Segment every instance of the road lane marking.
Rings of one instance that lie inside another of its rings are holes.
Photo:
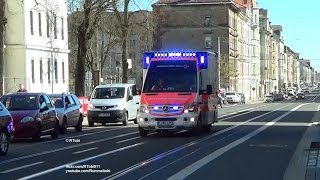
[[[224,133],[229,131],[246,123],[257,119],[270,114],[277,111],[289,106],[292,106],[292,104],[289,104],[282,107],[276,109],[267,113],[265,113],[263,114],[250,119],[237,125],[226,128],[218,132],[197,140],[191,142],[178,147],[165,152],[151,158],[127,168],[117,172],[105,178],[103,178],[103,180],[107,179],[109,180],[113,180],[123,176],[129,173],[142,167],[150,164],[164,158],[182,150],[192,146],[198,143],[200,143],[206,140]]]
[[[3,164],[17,161],[25,159],[34,157],[43,155],[52,153],[61,151],[66,150],[83,146],[97,143],[114,139],[127,136],[134,134],[136,134],[139,132],[131,132],[133,133],[128,133],[112,137],[110,137],[98,140],[85,143],[83,143],[75,145],[65,147],[52,150],[48,151],[45,151],[38,153],[28,155],[15,158],[3,161],[0,162],[0,165]]]
[[[71,154],[79,154],[85,152],[91,151],[99,148],[95,147],[94,148],[90,148],[85,150],[74,152]]]
[[[135,137],[124,140],[116,142],[118,144],[129,141],[136,139],[142,138],[139,136],[137,137]]]
[[[268,126],[271,126],[275,124],[275,122],[268,122],[268,123],[264,125]]]
[[[68,137],[68,135],[65,139],[65,137],[63,138],[59,138],[54,140],[50,140],[45,142],[41,142],[34,144],[30,144],[22,146],[15,147],[13,148],[9,148],[12,149],[18,149],[31,146],[42,144],[53,143],[51,142],[62,141],[66,141],[64,140],[69,139],[76,138],[86,136],[97,134],[111,131],[117,130],[119,129],[107,129],[109,130],[105,130],[96,132],[89,133],[73,136]]]
[[[38,165],[44,163],[44,161],[40,161],[42,162],[38,162],[22,166],[7,170],[0,172],[1,173],[8,173],[19,170],[24,169],[29,167]]]
[[[44,171],[39,172],[31,175],[20,178],[19,180],[26,180],[34,178],[45,175],[52,172],[66,168],[69,165],[74,165],[82,163],[98,158],[112,154],[122,151],[139,146],[140,146],[145,143],[142,142],[127,146],[104,153],[94,156],[76,161],[62,165],[58,166],[54,168],[48,169]]]
[[[248,111],[255,109],[256,108],[248,108],[250,109],[246,109],[235,112],[228,114],[223,115],[218,118],[221,118],[232,115],[239,113],[245,112]]]
[[[276,122],[271,126],[278,126],[295,127],[307,127],[312,125],[316,125],[319,123],[303,123],[287,122]],[[269,122],[258,121],[260,122],[249,122],[243,125],[244,126],[262,126],[267,124]],[[231,126],[238,125],[241,123],[239,122],[221,122],[217,125],[226,126]]]
[[[167,179],[168,180],[178,180],[187,178],[190,175],[201,168],[214,160],[228,151],[232,149],[250,139],[258,134],[268,128],[268,127],[269,126],[265,125],[252,132],[245,136],[219,149],[199,160],[185,168],[181,170]],[[301,104],[282,115],[270,122],[276,122],[287,116],[294,111],[295,111],[305,105],[306,104]]]

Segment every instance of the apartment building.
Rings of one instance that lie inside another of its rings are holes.
[[[34,92],[59,93],[68,91],[68,52],[69,54],[68,45],[67,8],[66,2],[58,0],[39,0],[37,5],[35,1],[25,0],[12,0],[7,1],[6,16],[8,20],[5,36],[4,89],[5,93],[17,91],[19,83],[23,83],[29,92]]]

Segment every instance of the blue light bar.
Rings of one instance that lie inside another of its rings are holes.
[[[152,58],[162,58],[166,57],[170,58],[175,57],[184,57],[197,58],[198,60],[198,66],[202,69],[206,69],[208,66],[208,53],[206,52],[145,52],[143,58],[143,65],[144,69],[147,69],[150,63]]]

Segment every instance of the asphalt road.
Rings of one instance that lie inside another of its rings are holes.
[[[145,138],[139,136],[136,125],[131,123],[126,128],[120,124],[113,124],[105,126],[85,127],[82,132],[75,132],[73,128],[69,128],[67,133],[54,140],[49,137],[43,137],[40,142],[34,142],[30,140],[20,140],[12,143],[7,156],[0,158],[0,179],[92,179],[119,179],[123,180],[148,179],[167,179],[171,180],[180,179],[210,179],[229,180],[233,179],[258,180],[278,180],[288,177],[303,177],[305,172],[294,163],[294,159],[305,158],[303,154],[297,153],[297,149],[305,149],[306,143],[301,143],[307,129],[316,126],[315,116],[320,108],[320,95],[310,95],[304,101],[287,100],[282,102],[233,105],[227,105],[219,109],[220,122],[213,125],[211,133],[195,136],[187,131],[171,134],[164,134],[154,133]]]

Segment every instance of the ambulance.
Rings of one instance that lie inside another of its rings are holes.
[[[139,109],[137,115],[138,125],[140,136],[146,137],[149,132],[156,131],[167,132],[172,131],[191,130],[194,134],[199,134],[203,132],[210,132],[212,124],[218,121],[218,98],[217,94],[219,90],[217,84],[217,53],[211,52],[204,52],[146,52],[143,56],[143,84],[140,95]]]

